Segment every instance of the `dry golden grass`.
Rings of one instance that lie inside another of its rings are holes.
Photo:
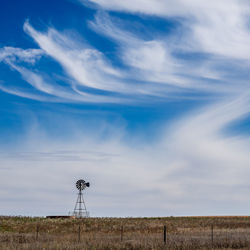
[[[178,217],[156,218],[98,218],[76,219],[51,219],[39,218],[17,217],[0,217],[0,248],[5,250],[14,249],[86,249],[139,249],[200,249],[250,249],[250,217],[242,216],[240,217]],[[163,240],[163,226],[167,225],[167,242],[165,246]],[[213,225],[213,240],[212,237],[211,225]],[[79,225],[80,227],[80,240],[79,237]],[[37,226],[39,231],[37,236]],[[123,236],[121,230],[123,226]]]

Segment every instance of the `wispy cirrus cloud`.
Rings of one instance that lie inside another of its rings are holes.
[[[199,60],[199,64],[194,64],[194,60],[189,60],[177,55],[179,53],[190,53],[190,49],[183,49],[184,41],[178,41],[178,39],[180,32],[186,33],[186,31],[180,30],[178,29],[170,34],[162,33],[161,38],[152,39],[148,39],[139,35],[136,35],[118,25],[119,24],[123,24],[122,20],[116,18],[112,18],[106,13],[99,11],[95,17],[95,20],[90,22],[90,27],[97,32],[114,40],[119,48],[118,55],[123,63],[125,65],[130,67],[129,73],[134,76],[138,80],[146,82],[151,82],[155,84],[164,84],[165,87],[170,86],[181,88],[184,93],[186,89],[196,90],[213,91],[214,86],[210,86],[208,83],[208,79],[215,80],[222,80],[220,73],[211,67],[212,58],[201,60]],[[219,85],[216,85],[216,90],[218,93],[221,89]],[[195,80],[199,77],[199,81]],[[189,54],[185,57],[188,58]]]
[[[0,88],[4,91],[12,94],[47,102],[52,101],[77,103],[123,103],[135,106],[143,104],[150,104],[160,100],[165,104],[173,99],[178,101],[182,109],[186,111],[183,99],[209,99],[206,107],[197,102],[192,112],[180,113],[166,123],[161,122],[162,129],[157,128],[158,140],[148,143],[132,143],[136,136],[124,132],[127,126],[114,128],[111,124],[105,121],[100,122],[108,126],[114,137],[107,139],[93,139],[97,133],[104,135],[106,130],[85,132],[83,128],[70,127],[69,131],[77,133],[78,141],[57,142],[43,135],[40,128],[36,135],[30,135],[31,141],[24,139],[25,145],[19,151],[1,155],[4,167],[18,165],[18,171],[14,168],[0,169],[5,173],[0,181],[1,185],[9,185],[6,177],[11,177],[26,190],[31,186],[37,185],[41,196],[48,190],[42,184],[49,181],[48,188],[57,190],[57,174],[60,173],[62,191],[70,190],[72,183],[67,180],[83,174],[96,182],[94,186],[91,206],[97,214],[116,216],[112,207],[117,203],[117,211],[126,208],[120,215],[141,215],[141,207],[144,211],[144,215],[205,214],[218,214],[214,204],[219,202],[222,206],[225,214],[241,213],[241,206],[249,207],[248,192],[249,136],[226,130],[233,123],[249,116],[249,27],[249,2],[226,0],[209,2],[194,0],[187,1],[181,0],[175,1],[165,0],[150,1],[90,0],[99,6],[94,18],[90,20],[88,28],[98,34],[98,38],[112,41],[112,57],[108,57],[106,52],[92,46],[86,37],[79,39],[64,31],[50,27],[44,32],[37,29],[28,20],[24,24],[24,30],[33,40],[39,48],[23,50],[19,48],[5,47],[0,50],[0,60],[19,74],[26,85],[19,86],[17,82],[1,83]],[[157,33],[143,34],[122,16],[106,11],[132,12],[145,27],[144,20],[156,17],[178,23],[178,27],[167,32],[159,27]],[[44,70],[39,59],[55,63],[62,70],[57,77],[49,67]],[[56,191],[49,199],[63,205],[66,197],[58,197]],[[6,197],[12,195],[17,187],[9,187]],[[36,192],[31,191],[28,195],[29,199],[36,200]],[[31,176],[35,176],[31,183],[27,184]],[[146,209],[149,201],[153,204]],[[105,203],[111,205],[100,207]],[[131,143],[126,143],[124,137]],[[67,193],[70,198],[73,193]]]
[[[171,50],[165,41],[155,40],[144,40],[140,37],[133,34],[127,30],[125,30],[116,25],[116,19],[112,20],[105,12],[99,12],[95,17],[94,21],[90,22],[90,27],[94,29],[97,32],[114,40],[118,45],[120,49],[118,54],[124,65],[129,66],[131,71],[129,72],[132,76],[138,80],[146,82],[163,83],[175,86],[189,87],[187,82],[176,75],[176,71],[181,72],[181,63],[171,55]],[[121,23],[123,21],[117,20]]]
[[[34,63],[41,58],[42,54],[43,56],[44,54],[43,50],[39,49],[25,49],[10,47],[5,47],[0,49],[0,62],[3,61],[11,62],[12,61],[26,62],[30,63]]]
[[[86,194],[86,199],[92,216],[127,216],[128,214],[136,216],[196,215],[213,214],[245,214],[241,207],[249,206],[248,195],[249,155],[248,150],[250,143],[249,138],[236,136],[230,138],[224,131],[224,127],[249,114],[247,94],[240,99],[236,100],[227,100],[168,123],[161,132],[161,139],[151,144],[131,145],[124,143],[123,138],[126,134],[122,128],[118,127],[114,128],[117,134],[108,138],[100,143],[98,138],[94,139],[89,133],[85,133],[79,128],[77,141],[73,140],[62,143],[52,140],[44,133],[39,145],[36,140],[42,136],[39,128],[30,132],[22,145],[22,150],[1,153],[2,164],[0,182],[7,190],[1,197],[15,197],[15,191],[20,185],[24,191],[18,198],[29,200],[38,204],[47,204],[30,210],[29,204],[23,206],[22,213],[43,214],[49,211],[53,212],[54,207],[60,205],[57,212],[65,213],[65,209],[71,210],[74,203],[74,184],[75,176],[83,176],[91,182],[91,187]],[[10,213],[17,214],[21,210],[15,210],[15,205]],[[223,212],[219,212],[218,207],[223,206]],[[58,189],[60,189],[63,195],[58,195]],[[9,177],[13,182],[10,186]],[[8,210],[3,206],[2,211]],[[36,186],[35,190],[29,188]],[[50,190],[50,195],[45,195]],[[229,202],[232,206],[226,206]],[[36,195],[40,197],[39,202]]]
[[[145,81],[140,84],[136,83],[131,74],[120,69],[113,67],[101,52],[86,44],[74,41],[66,35],[62,34],[51,28],[47,33],[43,33],[36,31],[27,21],[24,25],[24,29],[39,45],[40,49],[34,49],[24,50],[17,48],[5,47],[0,51],[2,61],[9,65],[13,69],[19,72],[24,80],[36,89],[45,94],[51,95],[47,100],[51,100],[51,96],[57,97],[56,101],[65,99],[67,101],[71,100],[78,102],[122,102],[135,101],[146,96],[164,96],[163,89],[159,86],[155,86],[151,83],[145,84]],[[62,66],[66,73],[66,77],[68,80],[67,89],[60,87],[46,72],[46,80],[44,73],[21,64],[23,62],[34,64],[42,55],[50,56]],[[11,93],[20,93],[10,88],[9,91],[7,86],[1,86],[2,90]],[[102,93],[96,93],[95,90],[105,91]]]
[[[111,90],[115,90],[119,89],[119,86],[113,86],[114,79],[110,77],[118,77],[122,74],[119,70],[112,67],[108,61],[104,57],[102,53],[92,48],[88,44],[78,43],[78,44],[68,37],[59,33],[53,29],[48,30],[47,34],[44,34],[37,31],[27,22],[24,25],[24,29],[38,44],[46,53],[60,63],[64,68],[78,83],[88,87],[99,89]],[[102,79],[106,79],[105,83]]]
[[[178,36],[179,32],[171,34],[170,38],[163,35],[161,39],[156,39],[146,40],[139,36],[117,26],[114,21],[106,13],[98,12],[94,21],[90,22],[90,27],[99,33],[112,39],[116,42],[119,49],[116,54],[121,60],[124,67],[115,67],[113,63],[105,57],[102,52],[92,47],[86,42],[77,42],[66,34],[61,33],[50,27],[47,32],[39,32],[26,21],[24,25],[24,31],[33,38],[40,48],[39,50],[23,50],[16,48],[2,48],[1,55],[2,60],[20,73],[26,81],[28,74],[24,73],[29,71],[28,83],[44,94],[52,95],[48,99],[54,96],[60,100],[83,102],[133,102],[154,97],[167,98],[190,95],[191,91],[200,91],[206,93],[222,93],[234,90],[229,79],[227,90],[218,82],[228,81],[223,76],[215,67],[226,62],[223,60],[219,61],[213,58],[201,60],[199,64],[195,64],[193,60],[187,60],[182,57],[176,56],[179,52],[184,53],[190,53],[190,48],[184,50],[185,44],[181,41],[177,43],[175,36]],[[28,59],[29,54],[42,53],[52,58],[61,65],[66,74],[68,85],[67,89],[63,89],[59,86],[51,79],[44,79],[44,74],[17,65],[23,57],[24,62],[34,63],[33,59]],[[16,60],[16,54],[21,52],[26,55]],[[8,90],[5,85],[1,90]],[[214,81],[213,85],[209,81]],[[9,92],[14,92],[10,88]],[[103,92],[98,93],[99,90]]]
[[[161,1],[151,2],[135,1],[132,6],[130,2],[93,0],[81,2],[92,2],[106,9],[151,15],[178,20],[179,27],[167,35],[162,31],[161,37],[146,39],[139,35],[119,26],[124,20],[111,17],[102,11],[97,12],[94,20],[90,22],[90,27],[100,34],[105,36],[115,41],[117,48],[116,55],[123,63],[118,67],[99,50],[91,46],[86,40],[78,41],[65,33],[57,31],[53,28],[49,28],[47,32],[41,32],[35,29],[27,20],[24,24],[24,31],[35,40],[40,49],[33,49],[23,50],[19,48],[3,47],[0,52],[0,60],[8,64],[23,76],[28,71],[30,75],[28,83],[44,94],[48,94],[56,98],[84,102],[129,102],[150,97],[170,98],[176,95],[185,96],[193,92],[214,93],[225,93],[237,91],[231,75],[227,76],[225,65],[229,67],[231,72],[237,73],[241,68],[239,60],[249,60],[248,44],[249,38],[247,17],[249,12],[249,4],[245,1],[224,1],[215,4],[193,1],[186,2],[181,0],[177,1]],[[59,86],[53,86],[54,82],[51,75],[49,80],[44,78],[44,74],[16,64],[21,62],[34,63],[38,61],[42,54],[53,58],[64,70],[68,85],[64,90]],[[228,61],[228,57],[236,62]],[[7,90],[7,85],[1,88]],[[199,57],[202,53],[204,58]],[[223,88],[226,83],[227,88]]]
[[[28,49],[26,50],[18,48],[9,47],[5,47],[0,50],[0,60],[10,66],[10,68],[17,71],[21,76],[23,80],[33,87],[35,91],[30,91],[23,87],[3,84],[1,84],[0,89],[5,92],[23,97],[37,100],[41,101],[58,102],[113,102],[122,102],[121,99],[113,98],[112,100],[104,96],[99,96],[97,99],[95,95],[78,90],[77,85],[71,80],[73,79],[68,79],[69,81],[68,87],[64,87],[59,85],[56,80],[52,79],[46,72],[40,72],[32,68],[28,67],[28,65],[22,65],[23,62],[33,65],[38,62],[40,58],[47,53],[42,49]]]
[[[197,51],[201,51],[235,58],[248,59],[250,55],[248,45],[250,37],[249,34],[249,22],[250,6],[248,1],[223,0],[218,2],[211,1],[209,2],[193,0],[189,1],[180,0],[176,1],[169,0],[145,1],[141,0],[131,1],[116,1],[110,0],[106,1],[100,0],[91,0],[87,1],[83,0],[82,3],[91,2],[97,4],[105,9],[110,10],[148,15],[159,16],[165,18],[178,18],[179,22],[183,24],[183,29],[184,33],[189,35],[182,38],[183,46],[187,46],[191,49]]]

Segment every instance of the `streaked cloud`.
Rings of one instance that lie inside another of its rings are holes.
[[[5,47],[0,49],[0,62],[3,61],[8,61],[6,62],[15,61],[22,61],[30,63],[35,63],[35,61],[41,59],[39,58],[43,55],[43,51],[40,49],[27,49],[27,50],[19,48],[9,47]]]
[[[117,135],[101,142],[79,128],[78,141],[68,141],[64,144],[54,141],[44,134],[41,142],[37,145],[37,138],[41,137],[40,130],[33,130],[22,145],[22,150],[1,153],[2,164],[0,181],[8,191],[3,197],[15,196],[16,189],[21,186],[24,194],[19,196],[20,199],[27,199],[31,202],[46,203],[34,212],[43,214],[47,211],[53,211],[54,206],[59,206],[57,212],[65,213],[65,209],[71,210],[74,203],[74,184],[75,176],[83,176],[91,182],[91,187],[86,193],[86,199],[93,216],[99,215],[108,216],[125,216],[129,214],[136,216],[153,216],[204,214],[212,214],[216,211],[214,203],[218,202],[224,206],[223,214],[229,214],[233,212],[241,214],[240,207],[250,204],[247,199],[243,199],[247,194],[248,178],[249,170],[248,165],[250,160],[248,150],[250,142],[249,138],[236,136],[228,137],[224,131],[224,127],[236,120],[246,116],[249,112],[245,104],[249,102],[247,95],[236,101],[222,102],[166,124],[161,132],[161,139],[151,144],[129,145],[123,141],[122,129],[116,126]],[[235,203],[229,208],[224,205],[230,202]],[[14,215],[20,211],[13,208],[11,211]],[[24,204],[23,211],[31,211]],[[193,209],[190,203],[194,206],[199,205],[199,209]],[[58,195],[58,190],[65,195]],[[12,181],[10,186],[9,181],[10,177]],[[50,195],[46,195],[49,189]],[[37,202],[38,193],[40,198]],[[125,205],[126,210],[122,211]]]
[[[189,33],[184,30],[184,26],[166,37],[163,33],[161,38],[147,40],[138,34],[134,34],[114,23],[123,23],[122,19],[118,22],[105,13],[99,10],[94,20],[90,22],[90,28],[102,35],[114,40],[117,45],[117,56],[123,65],[118,67],[100,51],[83,40],[72,39],[72,35],[49,28],[47,32],[38,32],[27,20],[24,25],[24,31],[31,36],[40,48],[24,50],[17,48],[5,47],[0,51],[2,60],[20,73],[24,79],[36,89],[45,94],[49,94],[46,100],[60,101],[95,102],[125,103],[152,100],[158,97],[162,98],[184,97],[198,91],[205,93],[227,93],[235,90],[234,85],[229,78],[226,78],[221,66],[227,64],[226,59],[220,58],[216,59],[217,54],[204,59],[200,59],[198,64],[189,59],[189,53],[206,53],[201,47],[197,46],[195,50],[188,45],[184,40],[193,40]],[[21,61],[33,64],[41,57],[41,53],[52,58],[64,69],[67,88],[60,87],[48,72],[44,73],[19,65]],[[12,89],[2,85],[2,90],[12,93],[18,93]],[[176,42],[181,31],[184,31],[182,39]],[[223,88],[226,81],[228,88]],[[185,55],[180,57],[178,53]],[[32,97],[35,93],[29,93]],[[23,56],[19,56],[22,51]],[[28,79],[24,75],[29,75]]]
[[[141,0],[132,1],[112,0],[105,1],[101,0],[91,0],[87,1],[83,0],[82,3],[91,2],[96,4],[108,10],[112,10],[124,12],[130,12],[140,14],[158,16],[165,18],[179,18],[179,22],[183,24],[185,30],[190,32],[183,32],[188,34],[188,37],[184,36],[183,41],[184,45],[189,47],[193,50],[203,51],[209,53],[217,54],[230,57],[244,59],[249,59],[249,50],[248,45],[250,37],[249,34],[248,19],[250,11],[250,6],[248,1],[229,0],[215,1],[209,1],[211,2],[192,0],[189,1],[181,0],[176,1],[168,0],[147,1]]]
[[[1,152],[0,183],[7,188],[1,191],[5,200],[9,197],[37,202],[38,195],[40,210],[30,212],[42,214],[52,211],[56,204],[66,204],[71,210],[74,176],[85,176],[93,185],[89,191],[88,201],[95,215],[111,216],[146,215],[150,216],[196,214],[219,214],[214,204],[219,203],[223,208],[224,214],[241,213],[243,207],[249,207],[248,197],[249,153],[250,140],[248,134],[243,134],[239,127],[237,133],[227,128],[249,116],[249,68],[250,64],[249,41],[249,1],[227,0],[216,1],[180,0],[158,0],[154,1],[138,0],[128,1],[114,0],[83,0],[82,4],[94,4],[96,11],[92,18],[86,20],[88,31],[102,41],[106,41],[110,47],[107,52],[101,45],[94,47],[87,35],[77,33],[73,26],[70,31],[48,25],[42,32],[33,20],[24,22],[23,29],[27,36],[32,39],[34,48],[25,49],[6,46],[0,49],[0,61],[19,77],[12,81],[1,79],[0,88],[3,92],[46,103],[53,102],[68,104],[77,104],[68,113],[75,109],[86,109],[87,113],[95,112],[95,107],[89,110],[81,104],[109,104],[118,115],[129,106],[132,109],[139,106],[150,112],[141,117],[139,112],[130,114],[133,118],[123,118],[122,124],[99,118],[101,112],[105,113],[102,106],[93,121],[100,126],[93,131],[77,125],[77,117],[63,114],[63,124],[71,124],[62,132],[70,136],[66,139],[51,138],[50,134],[57,130],[57,126],[44,129],[40,123],[34,130],[31,123],[26,125],[21,145],[5,151],[3,146]],[[161,104],[162,120],[149,132],[142,127],[137,135],[129,132],[129,119],[141,119],[142,124],[146,116],[154,122],[154,106]],[[160,27],[148,28],[146,23],[156,19],[175,23],[169,32]],[[156,139],[146,142],[145,138],[148,132],[157,134]],[[76,112],[90,128],[88,118]],[[190,109],[186,108],[187,102],[197,100]],[[129,15],[137,16],[137,21],[127,19]],[[19,186],[22,190],[22,197],[15,192]],[[172,100],[174,105],[169,108],[166,104]],[[171,116],[178,107],[183,110]],[[24,203],[23,212],[30,210]],[[138,27],[148,31],[143,34]],[[49,121],[48,117],[44,115],[44,120]],[[55,119],[57,110],[53,110]],[[63,192],[58,197],[58,190]],[[12,209],[14,215],[18,210]],[[46,201],[46,207],[41,206]],[[7,211],[7,205],[2,211]]]

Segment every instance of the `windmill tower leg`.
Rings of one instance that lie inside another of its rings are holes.
[[[83,197],[82,189],[81,191],[80,189],[77,197],[77,200],[75,206],[73,214],[78,218],[89,217],[89,213],[88,213]]]

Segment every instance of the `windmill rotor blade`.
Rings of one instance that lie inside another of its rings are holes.
[[[85,182],[85,181],[81,179],[77,181],[76,184],[77,189],[81,190],[85,189],[85,188],[90,186],[89,182]]]

